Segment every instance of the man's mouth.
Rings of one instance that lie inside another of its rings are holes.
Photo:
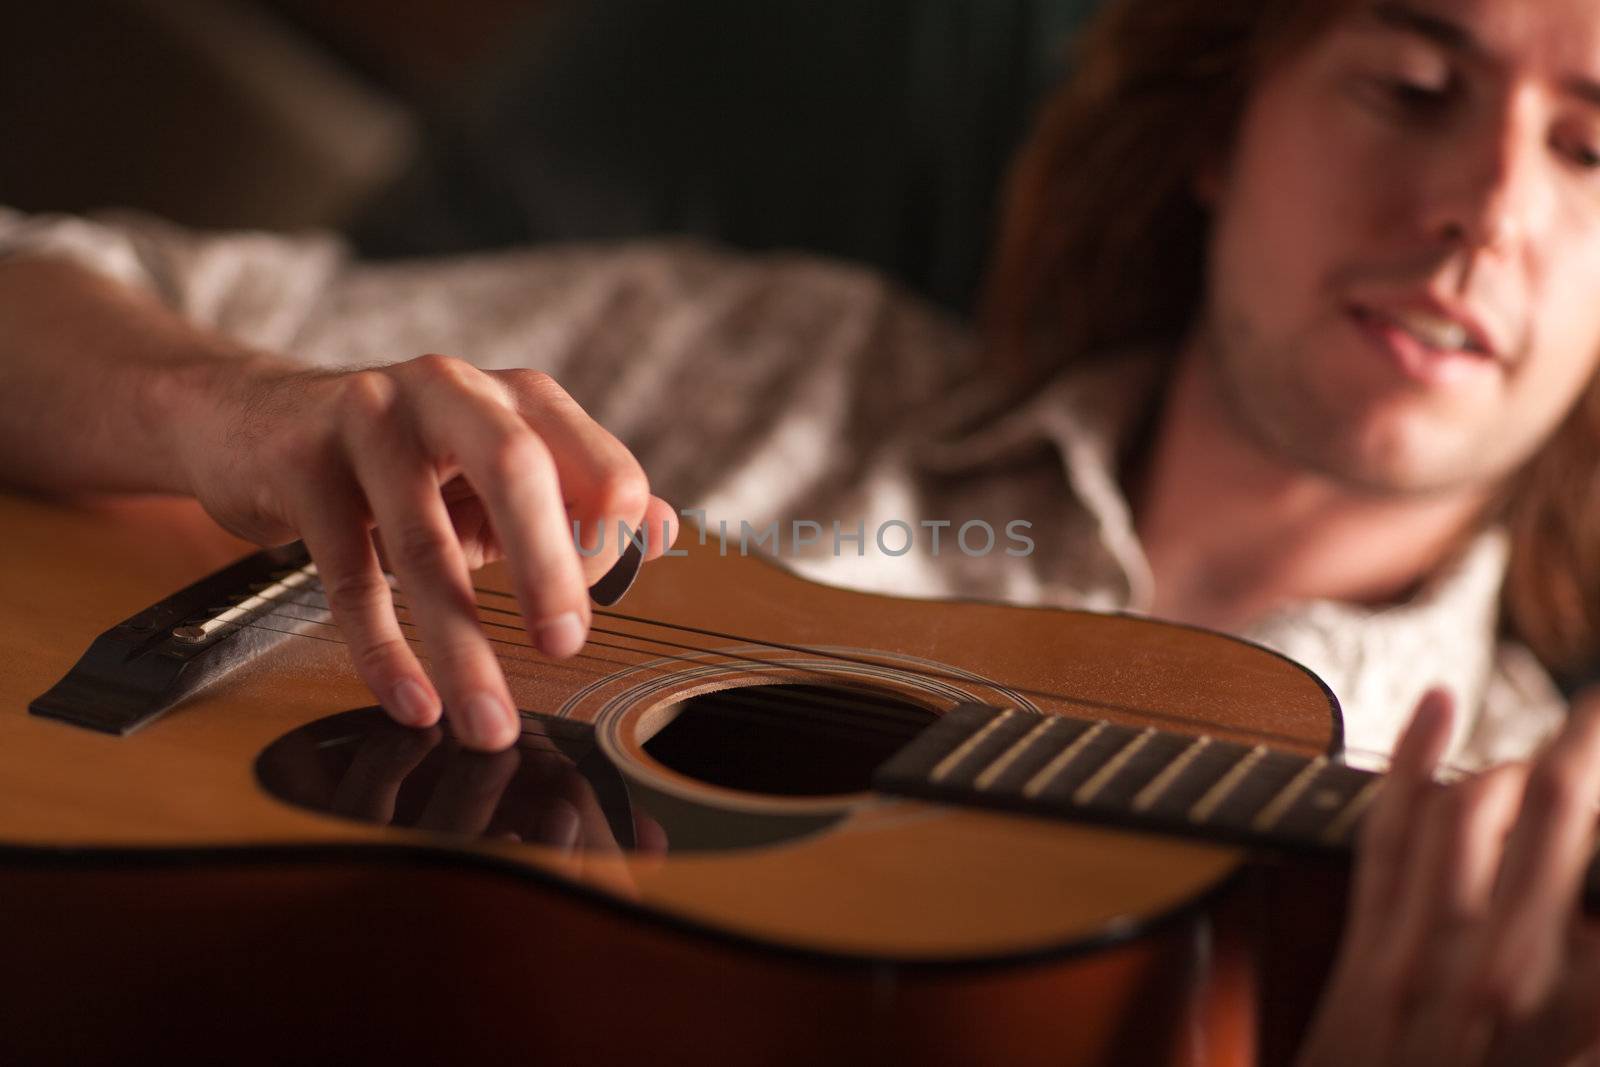
[[[1481,324],[1467,312],[1418,302],[1396,302],[1383,307],[1366,304],[1351,304],[1347,311],[1360,332],[1408,379],[1430,388],[1463,386],[1472,382],[1482,383],[1507,372],[1510,365]]]
[[[1494,357],[1487,341],[1465,323],[1445,315],[1421,309],[1379,310],[1359,305],[1352,308],[1354,315],[1363,322],[1391,327],[1404,333],[1426,348],[1442,353],[1462,352],[1482,357]]]

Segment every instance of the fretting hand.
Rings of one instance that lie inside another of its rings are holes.
[[[1592,852],[1600,790],[1600,695],[1579,699],[1564,730],[1532,761],[1505,765],[1448,786],[1431,781],[1450,735],[1451,709],[1447,696],[1432,692],[1419,706],[1362,832],[1348,920],[1338,960],[1299,1062],[1302,1067],[1341,1065],[1554,1065],[1588,1061],[1600,1044],[1600,929],[1578,911],[1581,882]]]

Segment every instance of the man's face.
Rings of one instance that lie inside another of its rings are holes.
[[[1300,54],[1266,73],[1251,97],[1230,154],[1204,191],[1214,211],[1202,346],[1238,426],[1273,453],[1349,485],[1385,493],[1484,488],[1536,450],[1590,378],[1600,353],[1600,6],[1593,0],[1405,0],[1401,3],[1360,4]]]

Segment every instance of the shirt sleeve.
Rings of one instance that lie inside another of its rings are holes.
[[[875,445],[908,424],[914,411],[941,395],[974,355],[963,327],[868,270],[791,252],[742,253],[687,238],[542,246],[461,256],[354,264],[339,275],[296,343],[295,358],[325,368],[403,360],[430,352],[459,357],[488,369],[534,369],[552,374],[586,411],[634,451],[660,494],[684,506],[717,497],[746,516],[769,516],[812,488],[858,476]]]
[[[685,506],[716,497],[741,515],[773,515],[803,494],[857,478],[874,449],[970,371],[975,350],[963,325],[866,269],[795,252],[742,253],[688,238],[546,246],[423,259],[359,262],[333,234],[206,233],[127,213],[83,218],[25,215],[0,208],[0,254],[60,255],[151,294],[180,315],[255,347],[325,370],[394,362],[433,352],[459,357],[487,369],[531,368],[551,373],[593,417],[635,451],[660,493]]]
[[[91,217],[31,215],[0,207],[0,257],[34,255],[66,259],[151,295],[188,320],[219,331],[256,347],[287,353],[332,283],[349,266],[349,252],[339,237],[326,233],[207,232],[187,229],[141,214],[115,213]]]

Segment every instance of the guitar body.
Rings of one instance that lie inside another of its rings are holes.
[[[0,939],[7,963],[0,999],[0,1054],[9,1062],[121,1060],[202,1050],[230,1061],[377,1059],[612,1063],[639,1056],[661,1063],[1247,1063],[1257,1058],[1261,973],[1254,951],[1262,891],[1232,847],[883,796],[859,789],[820,793],[793,767],[770,792],[681,761],[676,751],[719,727],[684,710],[706,695],[808,683],[938,716],[963,700],[1212,736],[1309,755],[1337,747],[1337,708],[1315,677],[1269,652],[1207,632],[1126,618],[986,604],[908,601],[816,586],[762,560],[720,556],[715,541],[653,564],[577,659],[555,664],[526,647],[501,649],[519,707],[587,730],[638,806],[633,824],[546,833],[552,806],[518,834],[472,812],[474,786],[497,773],[489,757],[458,756],[416,801],[372,762],[416,732],[378,736],[379,720],[332,627],[307,621],[275,647],[129,736],[111,736],[27,713],[102,631],[251,549],[218,530],[188,501],[148,500],[70,505],[5,498],[0,633]],[[557,807],[568,823],[588,819],[587,792]],[[452,788],[459,832],[437,819],[438,798]],[[478,576],[490,604],[506,578],[493,566]],[[850,722],[828,725],[848,747]]]

